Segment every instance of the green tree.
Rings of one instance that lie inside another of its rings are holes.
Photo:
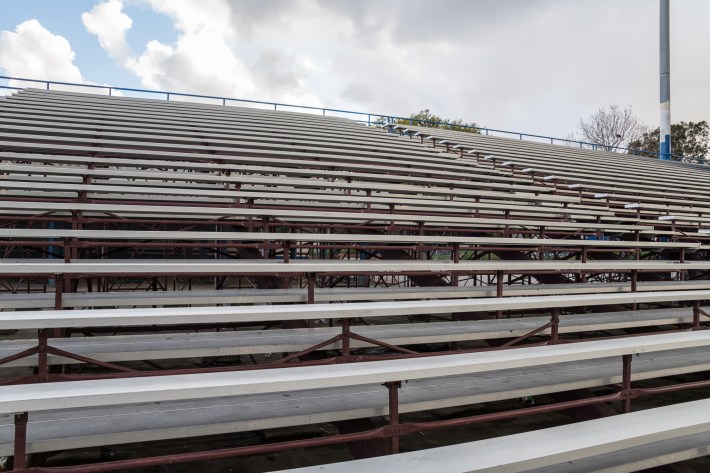
[[[396,120],[396,124],[410,125],[435,128],[449,129],[455,131],[460,131],[480,134],[480,130],[474,127],[479,126],[474,122],[465,122],[460,119],[453,120],[445,118],[432,114],[429,109],[425,109],[410,115],[408,118]]]
[[[686,161],[696,161],[692,158],[702,158],[708,155],[710,136],[710,127],[707,121],[702,121],[698,122],[682,122],[671,125],[671,138],[672,154],[686,157]],[[651,153],[645,153],[642,151],[649,151],[657,153],[659,150],[659,127],[643,134],[641,138],[630,143],[628,147],[632,149],[632,153],[643,156],[656,157],[658,155]]]

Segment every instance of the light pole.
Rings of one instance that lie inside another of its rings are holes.
[[[660,41],[660,133],[659,139],[660,147],[659,159],[663,160],[670,160],[672,155],[671,146],[670,94],[670,57],[669,34],[669,0],[660,0],[660,29],[659,33]]]

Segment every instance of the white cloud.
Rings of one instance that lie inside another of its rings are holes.
[[[16,25],[15,31],[0,31],[0,66],[8,76],[28,78],[37,78],[78,83],[85,82],[79,69],[74,63],[75,55],[69,42],[62,36],[53,34],[41,25],[35,18]],[[19,83],[11,80],[10,86],[27,86],[27,83]]]
[[[144,87],[243,98],[257,98],[320,105],[320,101],[315,91],[306,90],[303,77],[311,69],[306,57],[296,61],[273,44],[263,48],[253,48],[249,41],[244,41],[232,23],[232,10],[229,2],[221,0],[198,2],[182,0],[146,0],[147,4],[156,11],[170,17],[179,35],[173,44],[164,44],[157,40],[149,41],[140,55],[123,56],[115,53],[116,49],[130,51],[124,37],[133,21],[122,11],[122,3],[117,0],[110,0],[95,6],[90,12],[83,15],[84,23],[90,33],[96,34],[103,49],[122,66],[136,75]],[[110,29],[110,33],[102,33],[101,25],[111,25],[117,23],[124,26]]]
[[[431,0],[268,0],[135,0],[170,19],[178,35],[173,42],[153,40],[119,64],[136,75],[145,87],[405,115],[429,107],[436,114],[497,127],[565,137],[581,119],[603,105],[630,103],[644,121],[653,126],[658,116],[657,4],[643,0],[580,0],[573,2],[562,0],[475,0],[449,0],[444,3]],[[673,4],[671,15],[673,51],[673,120],[709,119],[710,97],[704,90],[710,74],[710,65],[696,54],[710,48],[710,30],[702,29],[702,21],[710,12],[710,3],[702,0],[684,0]],[[116,43],[127,52],[125,37],[131,22],[116,0],[108,0],[91,10],[106,12],[105,24],[119,23],[102,45],[113,57]],[[150,28],[136,16],[135,28]]]
[[[121,64],[128,60],[130,56],[130,50],[125,38],[126,33],[132,26],[132,19],[122,12],[123,4],[121,0],[109,0],[103,3],[96,4],[90,12],[84,12],[81,16],[82,22],[89,33],[96,35],[102,48],[115,60]]]
[[[86,80],[78,67],[74,64],[75,54],[68,40],[62,36],[54,34],[42,26],[38,20],[32,18],[16,26],[15,31],[0,31],[0,68],[7,76],[78,84],[97,85],[96,83]],[[78,91],[90,93],[108,93],[107,89],[86,88],[54,84],[50,86],[54,90],[63,90]],[[44,85],[34,82],[11,80],[7,84],[12,87],[44,87]],[[124,95],[119,91],[113,91],[113,95]],[[0,94],[7,93],[7,89],[0,89]]]
[[[208,32],[197,34],[184,32],[173,46],[163,44],[156,40],[150,41],[142,54],[130,62],[128,68],[138,76],[145,87],[181,91],[198,91],[203,94],[247,96],[255,93],[256,89],[251,77],[246,70],[243,63],[236,57],[220,35]]]

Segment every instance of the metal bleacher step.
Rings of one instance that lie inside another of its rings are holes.
[[[160,360],[182,358],[229,356],[300,351],[325,341],[340,333],[341,327],[318,327],[304,329],[172,333],[166,334],[97,336],[52,339],[52,345],[56,348],[102,361]],[[352,331],[369,338],[395,345],[429,344],[520,337],[546,324],[550,317],[526,317],[524,318],[485,320],[460,322],[442,322],[353,326]],[[576,333],[692,323],[693,317],[691,308],[565,315],[560,318],[559,333]],[[36,340],[9,340],[0,345],[0,359],[36,345]],[[0,367],[36,366],[36,356],[19,359]],[[74,360],[50,355],[47,360],[51,364],[63,364],[78,363]],[[351,348],[369,347],[374,345],[357,340],[351,340]],[[321,348],[321,350],[338,349],[342,345],[338,342]],[[544,329],[539,335],[550,335],[550,329]]]
[[[6,413],[29,410],[28,451],[33,452],[254,430],[387,415],[387,389],[380,384],[387,379],[407,379],[400,391],[400,413],[458,406],[614,384],[621,381],[621,354],[634,353],[632,380],[641,380],[710,370],[710,355],[705,348],[709,334],[702,332],[688,332],[461,355],[456,355],[342,365],[338,372],[327,366],[133,379],[129,384],[124,380],[78,381],[40,385],[0,387],[0,411]],[[0,414],[0,456],[12,452],[12,416]]]

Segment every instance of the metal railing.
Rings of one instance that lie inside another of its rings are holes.
[[[447,122],[438,122],[384,114],[300,105],[217,96],[134,88],[33,79],[7,76],[0,76],[0,80],[27,82],[33,84],[40,84],[47,90],[51,90],[52,85],[83,89],[104,90],[111,97],[115,92],[144,94],[152,98],[161,98],[168,101],[177,98],[208,100],[226,106],[232,103],[263,106],[275,110],[281,110],[304,111],[308,113],[317,113],[323,116],[334,116],[347,118],[371,126],[377,126],[396,123],[444,128],[451,128],[475,131],[483,135],[513,137],[523,140],[565,145],[582,149],[602,150],[612,152],[625,152],[632,155],[659,156],[659,151],[635,149],[616,146],[608,146],[565,138],[559,138],[555,137]],[[672,160],[676,161],[703,164],[707,164],[708,159],[703,157],[690,157],[679,155],[671,155]],[[1,84],[0,89],[22,91],[24,87],[11,86],[7,84]]]

